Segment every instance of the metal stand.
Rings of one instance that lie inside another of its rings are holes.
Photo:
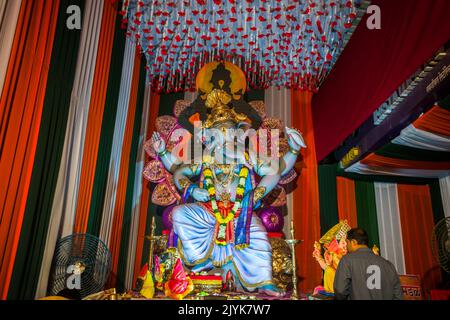
[[[298,295],[297,286],[298,282],[297,273],[296,260],[295,249],[296,245],[302,242],[304,240],[296,240],[295,237],[295,233],[293,221],[291,221],[290,234],[291,232],[291,239],[285,240],[288,245],[289,245],[291,252],[292,259],[293,277],[292,282],[293,280],[293,293],[291,297],[291,300],[298,300]]]

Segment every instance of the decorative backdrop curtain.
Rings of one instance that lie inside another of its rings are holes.
[[[1,96],[11,51],[21,6],[23,0],[0,0],[0,44],[1,42],[0,51],[0,96]]]
[[[374,185],[372,182],[360,181],[355,181],[355,190],[357,213],[357,218],[358,224],[357,226],[363,229],[368,233],[370,246],[376,245],[380,247],[378,231],[377,213],[377,209],[376,205]]]
[[[397,188],[397,184],[381,183],[374,183],[377,214],[378,227],[380,243],[380,250],[381,256],[393,263],[396,269],[399,274],[406,274],[405,262],[404,258],[402,232],[401,234],[402,226],[400,220],[400,216],[398,199]]]
[[[398,184],[398,197],[402,230],[403,245],[405,261],[406,273],[420,276],[422,281],[422,286],[426,294],[431,289],[438,288],[441,281],[441,271],[438,263],[433,257],[430,241],[434,226],[432,206],[430,198],[430,194],[428,186],[408,185]]]
[[[144,147],[144,143],[147,142],[149,121],[151,94],[150,86],[146,85],[145,88],[144,98],[140,128],[138,147],[136,158],[136,164],[134,176],[134,183],[131,220],[129,241],[128,242],[128,250],[125,280],[125,285],[128,289],[133,287],[134,263],[137,252],[138,236],[138,232],[141,221],[140,220],[140,215],[143,197],[144,184],[145,182],[142,175],[144,169],[146,158]],[[145,216],[141,219],[145,220]]]
[[[103,209],[103,214],[99,238],[109,247],[114,215],[114,208],[116,199],[120,168],[120,164],[125,128],[129,105],[131,88],[135,57],[135,52],[136,48],[130,39],[126,39],[125,54],[123,62],[122,74],[117,113],[112,141],[113,141],[109,167]]]
[[[302,168],[297,169],[300,175],[296,182],[297,187],[293,192],[293,218],[296,231],[295,235],[297,239],[303,240],[303,242],[297,246],[297,263],[300,280],[300,287],[304,292],[310,291],[321,282],[322,271],[313,257],[311,253],[313,249],[314,242],[320,239],[320,219],[319,196],[318,175],[317,160],[315,148],[314,128],[312,120],[311,100],[313,95],[311,92],[294,90],[291,93],[291,102],[292,126],[298,129],[302,132],[307,148],[302,150],[302,156],[303,160],[301,164]]]
[[[93,87],[89,111],[90,109],[86,131],[83,159],[78,192],[74,233],[85,233],[87,229],[95,172],[97,161],[102,124],[103,115],[104,116],[108,82],[110,75],[111,60],[114,36],[116,27],[116,20],[118,16],[116,10],[111,3],[105,2],[103,10],[103,14],[95,74]]]
[[[380,107],[397,88],[450,39],[450,25],[447,21],[450,14],[450,7],[447,0],[421,1],[397,0],[373,0],[371,4],[380,6],[381,12],[381,20],[382,26],[380,30],[369,30],[366,23],[369,14],[363,18],[336,64],[313,100],[314,118],[318,160],[322,160],[353,132]]]
[[[337,177],[336,181],[337,195],[338,210],[339,220],[347,220],[348,224],[352,227],[357,226],[357,213],[355,193],[355,184],[353,180],[347,178],[341,177]]]
[[[50,264],[50,261],[43,261],[44,252],[47,248],[47,241],[52,205],[64,143],[64,136],[68,117],[72,87],[74,80],[78,49],[80,42],[80,31],[76,30],[72,31],[66,28],[66,10],[68,6],[75,4],[82,8],[85,1],[61,0],[60,7],[49,72],[35,161],[28,194],[27,203],[21,233],[8,299],[34,299],[43,262]]]
[[[130,97],[127,103],[128,108],[122,145],[121,150],[121,155],[115,200],[113,214],[111,236],[110,234],[109,246],[112,256],[112,272],[117,275],[122,238],[122,233],[127,234],[129,230],[124,228],[124,222],[126,221],[128,226],[128,218],[131,210],[125,212],[128,181],[133,179],[134,175],[130,175],[130,161],[133,168],[137,157],[131,158],[129,154],[133,153],[132,146],[134,133],[136,110],[141,111],[142,105],[137,108],[138,91],[140,82],[141,60],[141,56],[139,51],[135,49],[134,67],[130,91]],[[123,283],[119,283],[118,289],[123,288]]]
[[[0,100],[0,238],[0,298],[5,299],[8,292],[19,240],[36,150],[47,83],[48,72],[52,51],[58,13],[59,2],[23,0],[6,75],[4,86]]]

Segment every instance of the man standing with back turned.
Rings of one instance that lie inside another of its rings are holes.
[[[355,228],[347,232],[347,246],[348,254],[343,257],[339,263],[335,275],[334,286],[335,298],[338,300],[402,300],[403,296],[399,278],[396,270],[393,264],[381,257],[374,254],[372,250],[368,247],[369,241],[367,233],[363,229]]]

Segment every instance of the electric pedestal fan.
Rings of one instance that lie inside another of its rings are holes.
[[[450,216],[439,221],[435,226],[433,231],[432,240],[432,249],[435,257],[439,262],[442,269],[450,275]]]
[[[62,292],[76,292],[76,298],[81,299],[95,293],[102,291],[110,275],[112,262],[111,254],[105,243],[95,236],[88,234],[74,234],[63,238],[58,241],[55,249],[49,281],[48,294],[54,296],[61,295]]]

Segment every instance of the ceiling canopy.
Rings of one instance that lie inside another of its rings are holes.
[[[128,24],[128,36],[136,40],[146,56],[149,80],[153,88],[158,91],[170,92],[187,90],[195,88],[195,76],[204,64],[214,60],[226,60],[241,66],[245,73],[250,86],[254,88],[265,88],[272,86],[307,89],[315,92],[326,77],[360,19],[358,15],[362,0],[199,0],[184,1],[125,0],[121,13],[124,17],[124,23]]]

